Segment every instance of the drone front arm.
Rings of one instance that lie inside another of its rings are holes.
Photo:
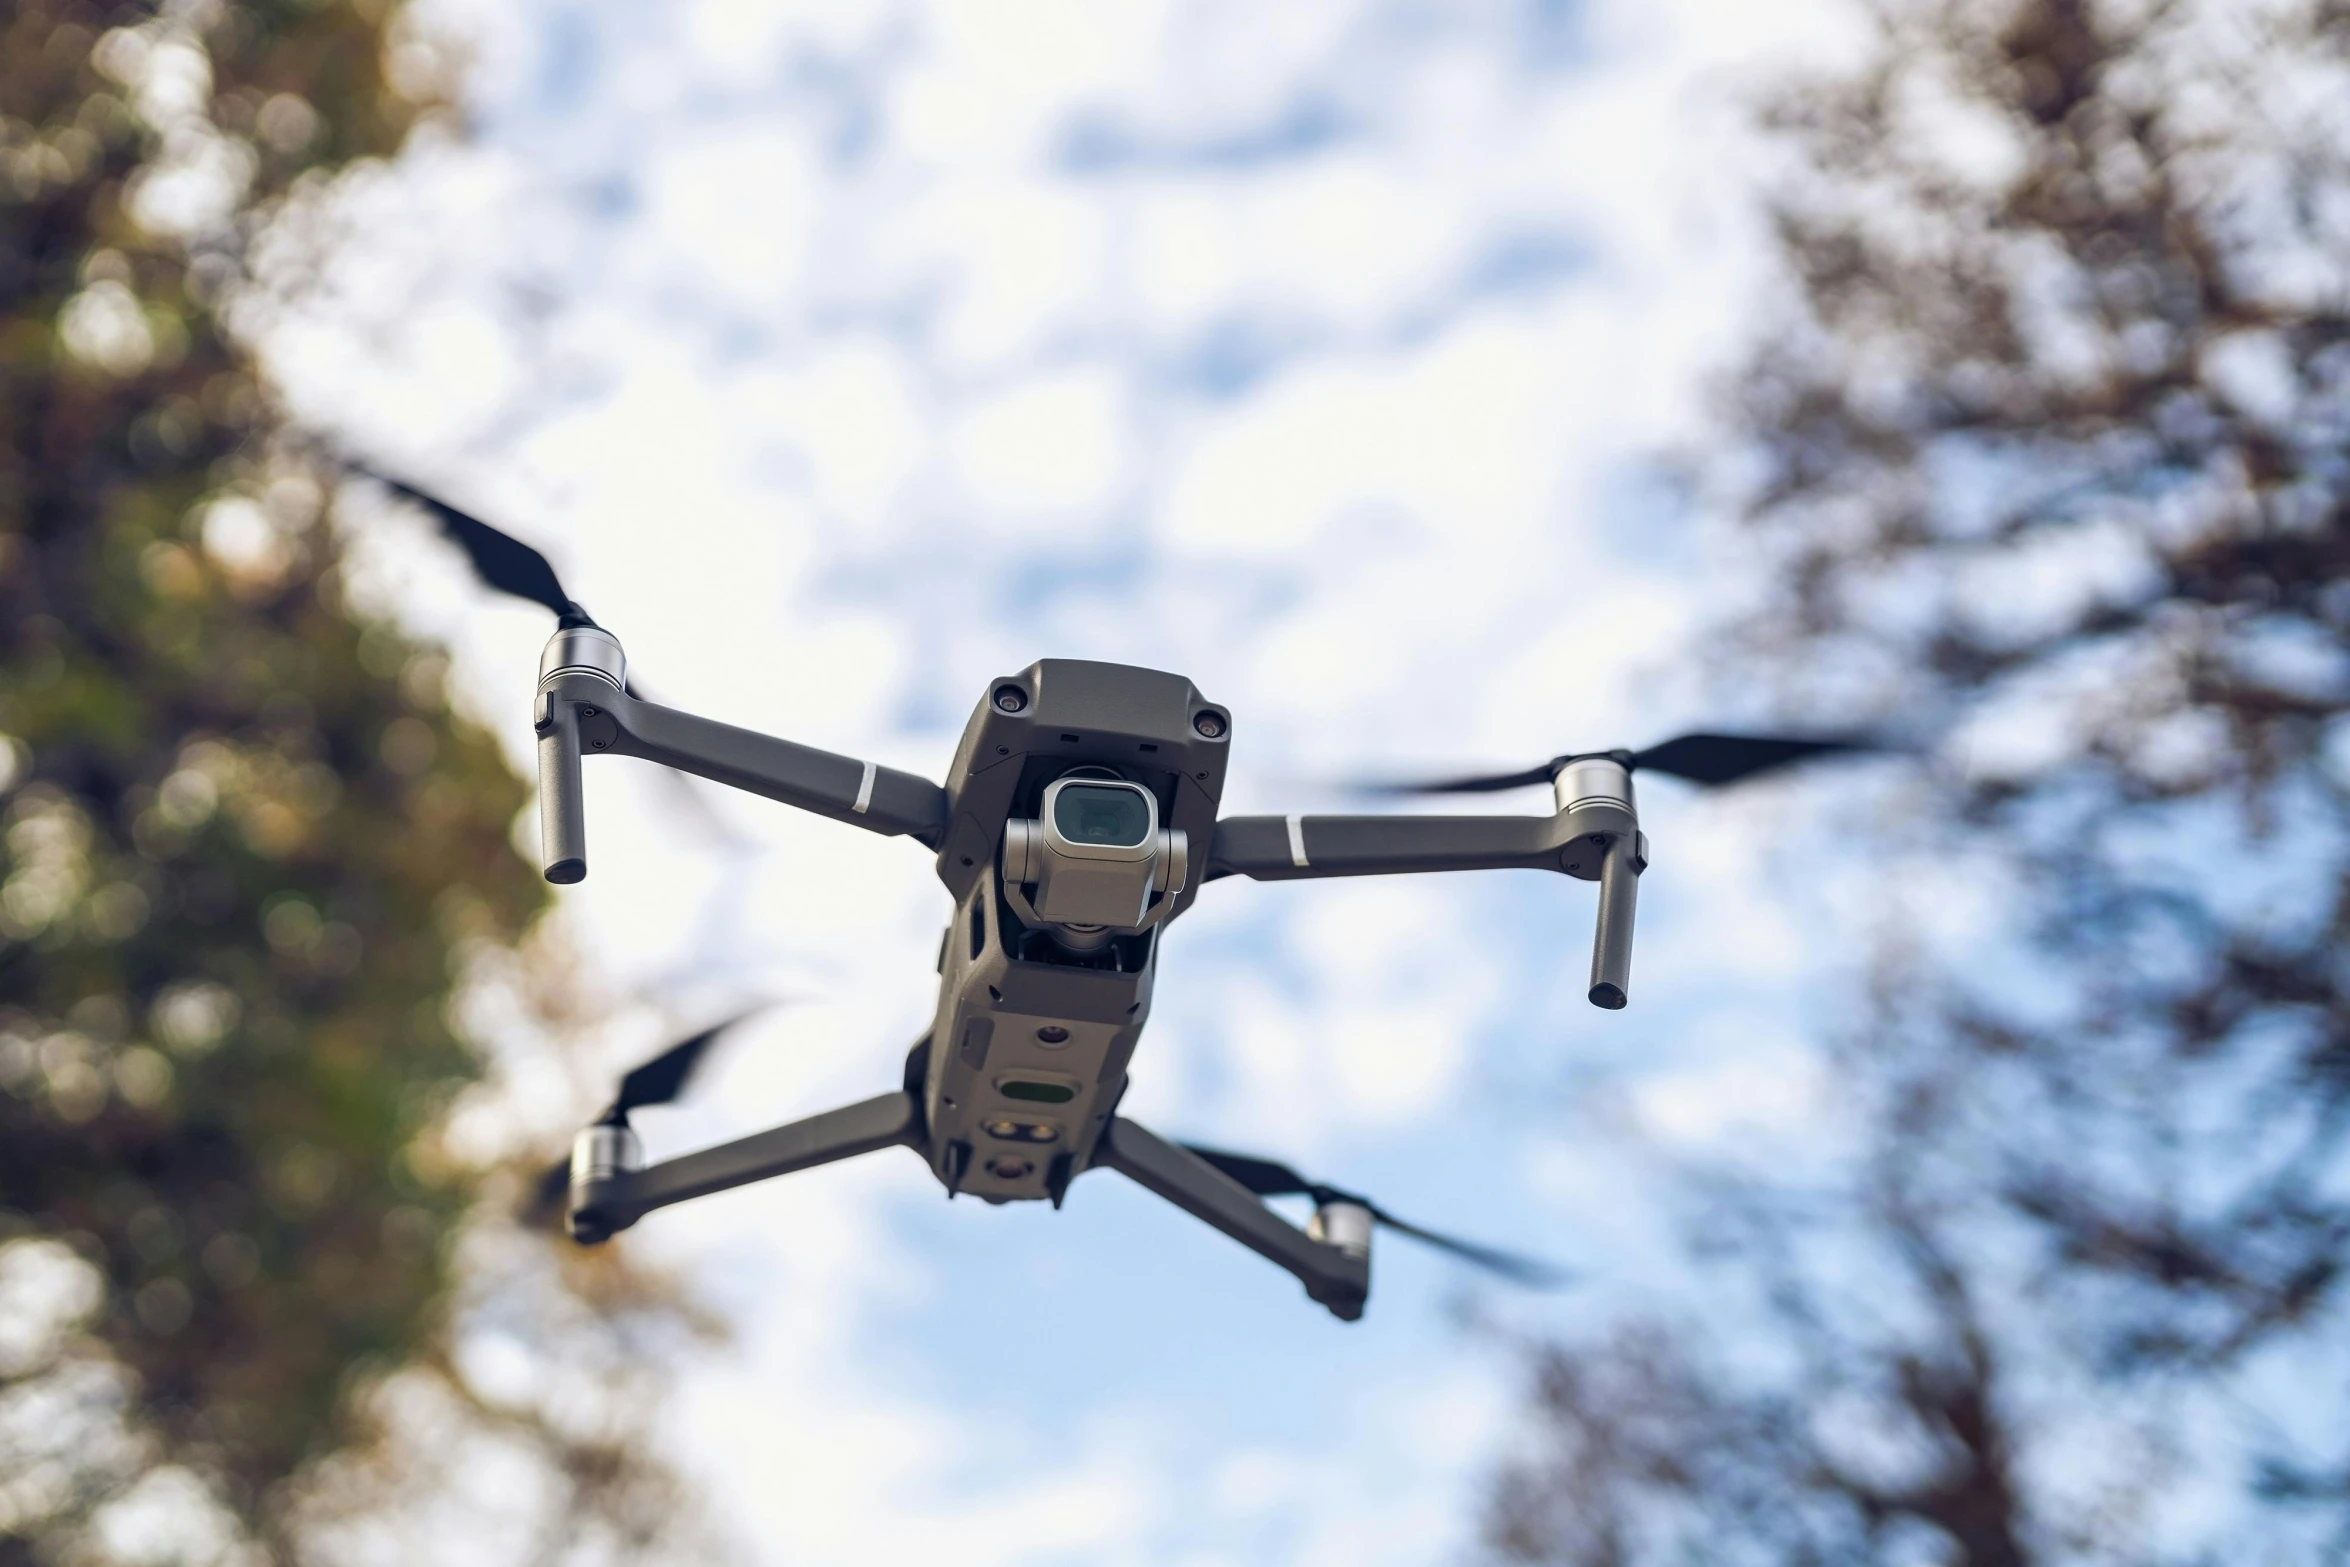
[[[922,1140],[924,1120],[916,1094],[900,1090],[641,1169],[594,1172],[598,1178],[582,1179],[576,1162],[570,1219],[572,1235],[585,1244],[601,1241],[657,1208],[893,1146],[914,1146]]]
[[[1563,871],[1590,879],[1598,877],[1607,841],[1637,829],[1629,813],[1609,806],[1584,808],[1548,817],[1486,816],[1239,816],[1218,821],[1208,857],[1207,879],[1236,874],[1259,880],[1272,880],[1518,868]]]
[[[1314,1239],[1273,1212],[1256,1196],[1187,1149],[1167,1143],[1130,1119],[1115,1117],[1103,1133],[1093,1163],[1115,1170],[1298,1277],[1309,1296],[1342,1320],[1358,1320],[1368,1298],[1369,1272],[1367,1259]]]
[[[1612,1010],[1626,1006],[1638,875],[1647,867],[1647,845],[1629,805],[1628,788],[1619,798],[1589,797],[1572,800],[1553,816],[1241,816],[1217,822],[1204,879],[1237,874],[1261,881],[1370,875],[1522,868],[1556,871],[1601,884],[1588,996],[1594,1005]]]
[[[947,796],[938,785],[914,775],[716,722],[630,696],[595,674],[561,673],[542,685],[536,719],[540,745],[545,852],[550,879],[577,881],[584,872],[584,831],[578,803],[578,757],[608,754],[642,758],[884,835],[906,835],[934,849],[945,829]]]

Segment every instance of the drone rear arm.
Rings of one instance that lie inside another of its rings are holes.
[[[945,827],[947,796],[939,786],[918,776],[716,722],[630,696],[597,674],[563,672],[542,683],[536,720],[540,746],[545,852],[549,880],[576,881],[584,875],[584,833],[578,801],[578,759],[589,754],[640,757],[884,835],[905,835],[935,849]]]
[[[1135,1122],[1119,1116],[1105,1129],[1093,1163],[1115,1170],[1239,1242],[1299,1278],[1309,1296],[1344,1321],[1359,1319],[1369,1291],[1368,1260],[1314,1239],[1267,1208],[1260,1199],[1189,1150],[1163,1141]]]
[[[922,1107],[913,1091],[900,1090],[641,1169],[596,1172],[587,1179],[576,1162],[569,1224],[574,1238],[586,1243],[601,1241],[654,1209],[892,1146],[915,1146],[923,1136]]]

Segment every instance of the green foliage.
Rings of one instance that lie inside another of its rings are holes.
[[[446,1324],[453,1233],[476,1181],[433,1157],[434,1117],[482,1068],[449,1019],[450,991],[471,944],[513,942],[545,904],[545,888],[507,842],[525,793],[489,737],[450,715],[435,654],[344,611],[320,479],[272,441],[268,396],[213,312],[236,273],[240,223],[303,176],[394,149],[418,110],[385,82],[386,20],[375,5],[271,3],[186,12],[28,0],[0,21],[0,688],[0,1210],[0,1243],[49,1236],[97,1266],[105,1287],[87,1326],[134,1379],[133,1422],[249,1519],[266,1513],[271,1486],[355,1433],[347,1394],[358,1377],[417,1359]],[[70,1477],[28,1490],[0,1483],[0,1562],[100,1500]],[[17,1361],[0,1372],[21,1385],[55,1367]]]

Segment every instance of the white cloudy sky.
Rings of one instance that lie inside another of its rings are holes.
[[[621,0],[446,0],[422,34],[465,54],[470,128],[342,183],[334,271],[264,345],[297,410],[392,467],[540,542],[664,701],[937,777],[988,679],[1052,654],[1177,669],[1236,713],[1234,809],[1330,806],[1310,781],[1364,768],[1528,762],[1566,748],[1642,743],[1742,702],[1681,672],[1719,583],[1698,526],[1644,459],[1701,429],[1703,374],[1736,351],[1759,278],[1740,88],[1833,42],[1840,11],[1621,0],[1556,3],[633,5]],[[1453,1321],[1463,1277],[1402,1244],[1384,1248],[1366,1321],[1334,1324],[1287,1277],[1107,1173],[1082,1179],[1063,1212],[946,1202],[915,1159],[889,1154],[661,1214],[629,1242],[676,1265],[739,1324],[738,1344],[690,1374],[668,1428],[728,1525],[761,1561],[1430,1562],[1472,1542],[1478,1477],[1510,1432],[1510,1368]],[[1593,1282],[1552,1300],[1480,1296],[1514,1321],[1569,1323],[1676,1282],[1643,1149],[1786,1131],[1811,1109],[1799,981],[1833,956],[1790,935],[1800,901],[1760,840],[1787,798],[1702,802],[1665,783],[1643,795],[1655,849],[1632,1011],[1609,1016],[1583,1003],[1589,888],[1537,875],[1210,890],[1165,943],[1158,1003],[1125,1109],[1164,1132],[1295,1157],[1404,1211],[1577,1264]],[[591,874],[561,916],[613,996],[648,996],[686,1022],[754,991],[796,998],[740,1039],[689,1106],[639,1123],[660,1154],[879,1091],[928,1017],[942,894],[922,852],[744,799],[717,802],[751,849],[716,850],[647,774],[624,762],[590,769]],[[527,704],[544,616],[484,599],[410,521],[369,523],[370,588],[457,649],[463,696],[528,761]],[[616,1064],[655,1042],[641,1009],[608,1042]]]

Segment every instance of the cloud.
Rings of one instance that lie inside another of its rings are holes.
[[[1035,535],[1034,542],[1049,548],[1078,518],[1098,526],[1104,519],[1126,472],[1123,397],[1118,379],[1104,369],[1047,373],[973,406],[957,420],[947,437],[965,496],[986,514],[1006,519],[1015,530]]]

